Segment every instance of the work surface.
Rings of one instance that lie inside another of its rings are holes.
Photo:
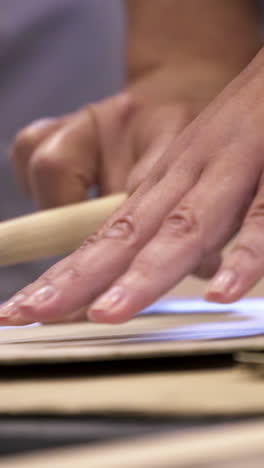
[[[224,437],[227,425],[257,419],[264,420],[264,381],[255,373],[237,363],[236,358],[241,350],[262,350],[264,346],[264,326],[263,301],[254,300],[227,307],[214,307],[199,301],[162,301],[128,324],[117,327],[85,324],[0,330],[0,414],[0,431],[2,455],[34,449],[68,446],[85,443],[87,447],[84,458],[97,456],[97,466],[93,458],[88,467],[116,466],[110,461],[123,446],[135,452],[138,443],[135,437],[167,435],[159,443],[164,447],[164,440],[169,443],[172,437],[197,437],[201,429],[215,428]],[[94,444],[104,444],[113,440],[118,446],[104,449],[110,451],[106,460],[98,459],[102,452],[93,448]],[[46,466],[18,459],[3,462],[7,466]],[[168,464],[167,466],[203,466],[187,460],[188,464]],[[84,454],[75,449],[74,456],[78,467],[78,454]],[[186,442],[186,453],[190,453],[189,438]],[[248,447],[248,456],[252,456],[252,447]],[[141,466],[165,466],[161,464]]]

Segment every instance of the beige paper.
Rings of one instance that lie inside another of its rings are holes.
[[[126,324],[116,326],[87,323],[0,330],[0,364],[14,364],[50,363],[67,362],[74,374],[74,361],[87,361],[87,376],[80,378],[33,379],[14,379],[6,381],[4,370],[0,387],[0,411],[13,413],[30,412],[76,413],[81,412],[120,412],[194,415],[219,414],[238,414],[264,412],[264,401],[263,382],[246,372],[239,369],[207,370],[141,373],[129,375],[130,360],[126,360],[128,373],[118,376],[89,376],[89,361],[103,360],[109,363],[110,370],[112,360],[121,359],[162,356],[184,356],[200,354],[224,353],[244,349],[263,349],[264,340],[263,336],[236,339],[188,341],[143,342],[122,340],[123,336],[133,336],[140,333],[173,328],[179,330],[182,326],[211,323],[215,326],[219,323],[235,324],[239,327],[250,322],[254,318],[236,313],[178,314],[157,314],[140,316]],[[148,365],[146,360],[144,366]]]
[[[15,379],[0,382],[0,412],[13,414],[24,413],[48,413],[61,414],[82,413],[86,412],[100,414],[123,413],[137,413],[153,415],[176,415],[189,416],[226,415],[264,414],[264,380],[257,379],[246,371],[239,368],[231,369],[164,372],[126,375],[73,378],[42,378],[25,380]]]

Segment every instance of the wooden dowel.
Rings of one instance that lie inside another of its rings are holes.
[[[9,265],[35,260],[51,256],[66,254],[72,251],[76,248],[104,222],[121,204],[126,198],[125,193],[116,195],[48,210],[17,218],[0,223],[0,266]]]

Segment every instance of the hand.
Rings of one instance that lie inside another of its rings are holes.
[[[44,119],[19,132],[11,152],[11,159],[18,182],[27,194],[33,198],[39,207],[46,208],[81,201],[86,198],[88,188],[96,183],[101,194],[123,191],[137,185],[147,176],[149,170],[175,137],[183,130],[224,87],[232,79],[248,64],[260,46],[256,3],[249,0],[222,2],[215,0],[190,0],[186,2],[171,0],[156,0],[152,3],[139,0],[126,0],[124,4],[127,16],[126,61],[126,92],[83,108],[73,114],[57,119]],[[128,182],[132,167],[133,174]]]
[[[142,106],[136,104],[128,94],[123,93],[99,103],[87,106],[73,114],[55,119],[45,119],[35,122],[18,133],[10,153],[11,162],[14,169],[17,181],[26,194],[32,198],[40,208],[48,208],[82,201],[87,198],[87,191],[91,185],[97,184],[99,195],[106,195],[115,192],[122,192],[127,190],[128,178],[133,167],[135,169],[131,184],[139,183],[146,175],[160,153],[157,150],[157,157],[151,149],[156,145],[165,150],[175,132],[178,134],[196,115],[198,111],[198,106],[186,103],[175,102],[170,105],[158,105],[148,109],[144,108],[144,114],[141,110]],[[141,158],[145,159],[138,165]],[[151,153],[151,160],[147,157]]]
[[[97,184],[99,195],[105,195],[115,192],[127,191],[128,187],[135,186],[143,180],[162,152],[165,152],[172,139],[182,131],[184,127],[194,119],[206,105],[225,85],[235,72],[224,66],[214,68],[204,63],[202,69],[194,67],[161,69],[148,74],[125,92],[97,103],[86,106],[74,113],[60,118],[45,119],[35,122],[19,132],[10,151],[10,158],[18,183],[27,195],[31,197],[41,209],[78,202],[87,198],[87,191],[91,185]]]
[[[263,146],[263,123],[264,107],[263,103],[264,55],[262,50],[252,63],[169,145],[148,176],[123,205],[92,238],[88,239],[80,249],[56,265],[33,284],[26,288],[0,309],[1,316],[7,315],[12,323],[19,322],[58,320],[85,306],[89,318],[95,321],[115,323],[125,321],[167,291],[185,276],[195,270],[204,258],[223,248],[232,236],[237,235],[233,246],[206,292],[206,299],[226,303],[239,299],[262,277],[264,269],[263,243],[264,197],[263,174],[264,167]],[[90,305],[98,297],[97,301]]]

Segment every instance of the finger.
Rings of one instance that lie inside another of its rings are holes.
[[[97,136],[92,109],[88,107],[73,115],[68,121],[41,144],[33,154],[30,160],[29,167],[29,176],[31,192],[38,206],[42,208],[49,208],[81,201],[86,198],[86,191],[90,184],[94,183],[96,176],[96,168]]]
[[[56,316],[52,317],[48,321],[44,322],[47,324],[70,323],[87,321],[87,306],[79,310],[74,311],[57,319]],[[10,315],[7,317],[0,317],[0,326],[21,326],[30,325],[36,321],[30,318],[26,318],[19,313],[15,313]]]
[[[210,278],[216,273],[220,266],[222,261],[222,256],[220,252],[215,252],[211,254],[210,254],[204,259],[202,261],[198,268],[192,273],[196,276],[197,276],[202,279],[206,279]]]
[[[52,319],[48,322],[45,323],[50,324],[68,323],[85,322],[87,321],[87,307],[84,307],[79,310],[71,312],[71,313],[62,317],[61,316],[59,320],[53,319]]]
[[[201,171],[194,162],[187,167],[184,159],[177,162],[177,175],[179,179],[173,191],[169,192],[167,188],[167,181],[165,177],[165,188],[156,182],[155,175],[152,188],[148,187],[151,183],[147,180],[148,191],[143,198],[141,190],[137,191],[110,219],[94,238],[87,241],[81,249],[70,256],[70,262],[64,270],[54,278],[45,277],[45,286],[38,280],[34,285],[34,290],[26,294],[26,299],[16,304],[15,310],[23,316],[36,321],[48,321],[55,318],[58,320],[62,317],[89,304],[111,284],[118,277],[123,274],[136,254],[157,231],[165,214],[170,210],[175,201],[179,200],[194,183]],[[162,197],[164,203],[159,203]],[[175,177],[172,182],[175,184]]]
[[[0,311],[0,326],[14,326],[27,325],[37,321],[35,318],[23,316],[19,311],[17,305],[26,300],[27,297],[34,292],[35,288],[35,283],[31,283],[21,290],[16,294],[9,300],[1,304]],[[45,272],[39,277],[38,282],[39,287],[45,287],[47,282],[48,281],[52,281],[64,271],[70,263],[71,259],[71,256],[68,256],[52,266]],[[50,319],[50,322],[54,321],[54,322],[58,321],[55,313]],[[73,310],[69,315],[77,313]],[[66,315],[64,318],[67,319]]]
[[[28,175],[28,166],[32,154],[41,143],[48,137],[62,126],[65,120],[64,118],[57,119],[53,118],[47,118],[36,121],[27,127],[23,129],[17,134],[14,142],[11,146],[9,153],[9,158],[14,171],[15,177],[18,184],[27,195],[30,195],[30,187]]]
[[[56,314],[44,323],[47,324],[70,323],[87,321],[87,306],[79,310],[74,311],[66,315],[66,314],[56,319]],[[32,324],[36,322],[36,320],[22,316],[19,312],[11,314],[9,309],[9,315],[6,317],[0,317],[0,326],[23,326]]]
[[[77,322],[82,322],[87,321],[87,307],[85,307],[73,312],[67,317],[66,318],[66,322],[70,323]],[[62,322],[65,323],[65,318],[62,318]]]
[[[251,289],[264,274],[264,244],[263,240],[264,220],[264,191],[263,178],[258,192],[244,220],[243,224],[230,252],[228,254],[219,271],[216,276],[209,285],[206,295],[206,299],[210,301],[226,303],[232,302],[239,299]]]
[[[89,316],[93,321],[121,322],[128,319],[134,314],[154,301],[171,288],[185,276],[196,269],[204,257],[222,246],[232,234],[246,202],[252,194],[252,186],[257,183],[257,175],[254,170],[251,161],[239,161],[244,164],[243,171],[239,171],[233,161],[238,159],[230,155],[206,170],[196,185],[167,216],[159,232],[137,256],[126,273],[115,282],[110,289],[94,304],[89,312]],[[232,174],[232,178],[228,177],[216,190],[218,180],[223,180],[222,174]]]

